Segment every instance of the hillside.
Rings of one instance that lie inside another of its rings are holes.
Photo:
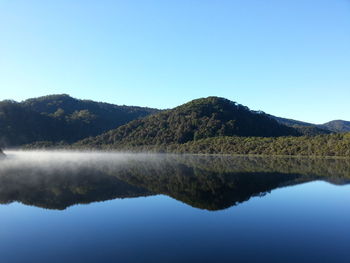
[[[124,145],[156,145],[176,143],[180,144],[205,138],[220,136],[254,136],[269,137],[293,135],[294,137],[301,134],[293,128],[280,124],[262,112],[255,112],[246,107],[226,99],[217,97],[209,97],[195,100],[172,109],[155,114],[142,119],[135,120],[125,125],[94,138],[89,138],[77,143],[77,146]]]
[[[81,100],[70,97],[69,95],[64,94],[62,95],[53,95],[31,99],[22,102],[8,101],[4,101],[0,102],[0,146],[16,146],[41,141],[57,142],[62,141],[67,143],[71,143],[87,137],[97,135],[127,123],[131,121],[159,111],[154,109],[130,106],[122,106],[86,100]]]
[[[349,121],[339,120],[335,120],[326,123],[320,126],[323,128],[330,130],[334,132],[339,132],[341,133],[346,132],[350,132],[350,123]]]
[[[73,98],[65,94],[28,99],[22,102],[8,101],[0,101],[0,147],[7,147],[20,146],[30,148],[40,148],[59,147],[76,143],[74,146],[83,147],[123,148],[146,145],[160,145],[181,144],[206,138],[227,136],[260,137],[298,136],[302,135],[311,136],[350,131],[350,122],[342,121],[334,121],[320,125],[282,118],[251,110],[244,106],[223,98],[211,97],[194,100],[190,102],[167,111],[131,106],[121,106],[88,100],[81,100]]]

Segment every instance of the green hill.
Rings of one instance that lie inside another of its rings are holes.
[[[127,145],[156,145],[176,143],[180,144],[205,138],[221,136],[250,136],[271,137],[292,135],[296,136],[301,134],[296,129],[280,124],[264,113],[260,112],[255,112],[244,106],[223,98],[215,97],[210,97],[195,100],[170,110],[164,111],[141,119],[135,120],[125,125],[94,138],[89,138],[77,143],[80,146],[93,146],[110,145],[114,146]]]
[[[121,106],[105,103],[76,99],[65,94],[61,95],[53,95],[31,99],[22,102],[8,101],[0,101],[0,146],[15,146],[42,141],[56,142],[63,141],[66,143],[71,143],[90,136],[95,136],[102,133],[127,123],[132,120],[143,117],[158,111],[154,109],[130,106]]]

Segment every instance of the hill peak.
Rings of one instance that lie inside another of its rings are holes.
[[[178,107],[194,106],[209,105],[228,105],[233,106],[237,105],[237,103],[230,100],[222,97],[210,96],[209,97],[205,97],[192,100],[186,103],[179,106]]]
[[[325,123],[323,124],[336,123],[350,123],[350,121],[347,121],[339,119],[337,120],[333,120]]]
[[[211,97],[196,99],[172,109],[155,114],[142,119],[136,120],[100,136],[83,141],[82,144],[99,145],[105,144],[118,145],[153,145],[177,143],[184,143],[189,141],[212,137],[223,136],[258,136],[265,137],[295,135],[300,135],[295,129],[283,125],[272,119],[267,115],[261,112],[256,112],[249,110],[249,108],[224,98],[216,97]]]
[[[27,99],[22,103],[29,103],[34,101],[37,102],[51,101],[54,100],[63,99],[68,100],[66,99],[74,100],[78,100],[72,97],[68,94],[62,93],[64,94],[54,94],[48,95],[32,98]]]

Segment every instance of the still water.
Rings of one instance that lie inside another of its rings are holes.
[[[0,162],[0,262],[8,263],[19,262],[123,262],[289,262],[350,262],[350,160],[242,157],[138,154],[57,152],[7,152],[7,157]]]

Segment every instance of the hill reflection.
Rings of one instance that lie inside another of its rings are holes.
[[[322,180],[335,184],[346,184],[350,182],[350,161],[338,159],[316,159],[244,157],[175,155],[118,154],[106,154],[78,153],[74,155],[62,153],[28,153],[24,154],[14,152],[9,158],[0,161],[0,203],[5,204],[13,202],[20,202],[24,204],[50,209],[64,209],[72,205],[121,198],[129,198],[161,194],[166,195],[197,208],[211,210],[221,210],[238,204],[248,200],[254,196],[262,196],[275,189],[282,187],[295,185],[316,180]]]

